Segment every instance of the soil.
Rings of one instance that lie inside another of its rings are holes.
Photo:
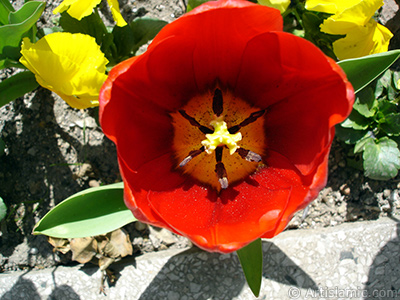
[[[1,221],[0,244],[0,272],[31,268],[45,268],[60,264],[72,264],[70,254],[54,253],[45,236],[33,236],[31,232],[35,223],[57,204],[74,193],[87,188],[121,181],[118,169],[115,147],[103,134],[96,121],[97,109],[76,110],[70,107],[56,95],[45,89],[38,89],[16,100],[0,109],[0,136],[7,146],[5,152],[0,158],[0,194],[8,208],[7,217]],[[384,216],[400,216],[399,192],[400,188],[400,177],[387,181],[375,181],[364,177],[362,171],[347,166],[347,155],[350,149],[345,145],[335,140],[331,151],[329,180],[326,187],[306,211],[297,213],[287,230],[333,226],[346,222],[359,222],[365,220],[374,220]],[[149,227],[140,223],[128,224],[124,229],[129,233],[134,249],[134,255],[176,247],[187,247],[190,242],[165,230]],[[183,0],[122,0],[121,9],[127,21],[139,16],[154,17],[170,22],[184,13],[185,7]],[[398,48],[400,35],[398,7],[394,1],[387,1],[378,18],[396,34],[391,47]],[[47,7],[39,22],[42,27],[52,27],[56,17],[51,12],[61,1],[47,1]],[[17,70],[7,69],[0,72],[0,79],[4,80]],[[105,3],[101,11],[105,20],[113,21]],[[24,1],[13,1],[14,7],[19,7]]]

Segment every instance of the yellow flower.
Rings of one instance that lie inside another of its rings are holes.
[[[42,86],[56,93],[72,107],[80,109],[91,107],[98,106],[98,101],[99,91],[107,76],[105,73],[108,61],[96,43],[94,38],[88,35],[80,34],[74,34],[63,32],[59,32],[45,36],[33,45],[27,37],[23,39],[20,62],[35,74],[37,82]]]
[[[371,19],[365,26],[359,26],[348,31],[346,37],[338,40],[333,43],[333,48],[338,59],[345,59],[359,57],[387,51],[392,34],[387,28],[377,23],[375,20]]]
[[[259,4],[271,7],[278,9],[282,13],[286,10],[289,5],[291,1],[289,0],[258,0],[258,2]]]
[[[80,20],[84,17],[88,16],[92,13],[94,8],[102,1],[100,0],[64,0],[57,8],[53,10],[54,14],[60,13],[66,11],[71,16],[76,19]],[[123,27],[123,26],[127,25],[120,12],[118,0],[107,0],[111,10],[112,14],[117,26]]]
[[[374,14],[383,4],[383,0],[348,0],[324,1],[306,0],[306,9],[334,14],[325,20],[321,26],[321,31],[329,34],[342,35],[347,35],[343,38],[338,40],[333,43],[333,49],[338,59],[344,59],[358,57],[387,51],[392,34],[387,28],[379,24],[372,18]]]
[[[120,12],[120,10],[118,0],[107,0],[108,4],[110,7],[112,14],[117,26],[122,27],[127,25],[126,21],[124,20]]]
[[[306,3],[305,8],[308,10],[316,11],[321,12],[332,14],[337,14],[343,11],[348,8],[356,5],[361,2],[364,0],[312,0],[306,0]]]

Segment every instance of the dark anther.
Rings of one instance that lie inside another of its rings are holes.
[[[207,127],[202,125],[192,117],[187,114],[184,110],[179,110],[179,112],[183,117],[189,121],[191,125],[196,127],[199,128],[202,133],[207,134],[211,134],[215,131]]]
[[[212,107],[214,113],[218,116],[219,116],[222,114],[223,110],[223,98],[221,90],[217,88],[214,93]]]
[[[262,157],[258,154],[252,151],[241,148],[238,148],[237,151],[240,156],[244,159],[250,162],[260,162],[262,159]]]
[[[228,187],[228,183],[226,170],[224,165],[222,162],[218,162],[216,165],[215,169],[216,175],[217,173],[218,180],[220,184],[222,189],[226,189]]]
[[[226,189],[228,187],[228,183],[227,174],[224,164],[222,162],[222,157],[223,147],[218,147],[215,149],[216,161],[217,163],[215,169],[216,175],[217,173],[218,180],[220,184],[222,189]]]
[[[240,129],[241,128],[250,124],[254,122],[259,118],[265,113],[265,110],[266,109],[251,113],[249,117],[242,121],[241,123],[230,128],[228,130],[230,134],[234,134],[238,132]]]
[[[205,149],[204,146],[197,150],[190,151],[188,156],[179,164],[179,167],[183,167],[184,166],[189,162],[195,157],[202,153]]]

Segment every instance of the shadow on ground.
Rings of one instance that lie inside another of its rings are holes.
[[[20,249],[21,257],[9,259],[7,268],[13,268],[40,265],[47,267],[54,265],[51,261],[52,249],[44,236],[33,236],[31,233],[35,223],[49,211],[51,207],[75,193],[89,187],[88,183],[92,178],[103,183],[113,183],[119,175],[115,150],[111,142],[105,138],[94,142],[92,137],[102,135],[100,127],[82,129],[67,118],[62,121],[64,125],[59,124],[60,115],[72,117],[78,120],[88,113],[69,108],[60,100],[55,100],[51,92],[40,88],[28,100],[20,98],[10,104],[10,110],[2,109],[2,125],[1,130],[2,138],[7,145],[8,153],[0,158],[0,194],[8,208],[8,214],[5,221],[2,225],[2,237],[0,243],[0,251],[3,257],[8,258],[15,253],[16,247],[28,243]],[[46,258],[39,261],[29,261],[21,252],[26,252],[34,248],[37,253],[36,257]],[[80,164],[90,165],[90,171],[79,177],[75,174],[74,167],[79,174]]]
[[[156,294],[158,299],[164,298],[166,299],[180,299],[184,296],[188,299],[213,299],[226,300],[231,299],[239,295],[243,288],[248,288],[238,259],[236,254],[231,254],[223,255],[215,253],[206,253],[191,249],[173,257],[167,262],[140,297],[140,300],[145,300],[154,299]],[[318,288],[315,282],[278,247],[269,242],[263,241],[264,261],[263,276],[271,280],[291,286],[295,286],[300,288],[317,290]],[[260,297],[264,294],[261,290]],[[160,291],[164,291],[163,295]]]
[[[368,281],[365,285],[364,290],[367,292],[363,295],[365,300],[388,299],[400,299],[400,266],[399,268],[400,260],[400,220],[395,219],[397,222],[397,237],[391,240],[385,245],[381,249],[374,259],[373,263],[370,268],[368,277]]]

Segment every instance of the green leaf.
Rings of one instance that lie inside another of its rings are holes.
[[[326,14],[316,13],[318,12],[305,11],[301,16],[302,24],[303,29],[304,27],[305,33],[305,38],[315,44],[319,48],[327,55],[335,59],[337,59],[333,51],[332,47],[332,43],[336,40],[342,37],[342,35],[332,35],[321,32],[320,27],[326,17]]]
[[[371,87],[367,87],[363,89],[358,93],[357,92],[357,97],[355,102],[353,106],[354,109],[363,116],[367,118],[374,116],[376,112],[377,107],[377,103],[373,89]]]
[[[364,163],[363,163],[366,176],[372,179],[381,180],[385,180],[393,178],[396,176],[400,167],[400,152],[396,143],[392,140],[387,137],[384,137],[379,140],[370,139],[364,146],[364,151],[363,155]]]
[[[136,220],[130,210],[125,206],[123,198],[123,183],[118,183],[100,187],[90,188],[73,195],[60,203],[44,216],[36,225],[32,234],[43,234],[49,236],[61,238],[75,238],[99,235],[112,231]]]
[[[28,35],[31,28],[35,25],[37,21],[40,17],[45,7],[45,2],[29,1],[22,6],[17,12],[10,12],[9,17],[10,24],[0,26],[0,59],[9,58],[16,60],[20,57],[20,45],[22,38]]]
[[[384,119],[387,115],[391,114],[396,113],[398,112],[398,108],[396,104],[391,102],[387,100],[381,99],[378,104],[378,114],[377,119]]]
[[[240,261],[246,280],[251,290],[256,297],[258,297],[260,291],[262,279],[263,257],[262,247],[262,243],[261,239],[257,239],[248,245],[236,251]]]
[[[108,32],[101,19],[97,14],[93,13],[85,17],[80,20],[78,20],[72,17],[66,12],[62,12],[60,18],[59,23],[63,30],[64,31],[72,33],[80,33],[89,35],[95,38],[97,43],[100,45],[103,38]]]
[[[0,0],[0,25],[3,25],[8,24],[8,17],[10,12],[14,12],[15,11],[9,0]]]
[[[200,5],[209,1],[211,0],[188,0],[187,8],[187,12],[188,12]]]
[[[23,96],[27,93],[30,92],[39,86],[37,82],[33,73],[29,71],[24,71],[26,72],[21,72],[14,75],[0,82],[0,107],[18,98]]]
[[[149,18],[138,18],[133,21],[130,25],[133,33],[134,39],[134,45],[132,49],[132,53],[136,53],[138,49],[149,41],[152,40],[163,27],[168,24],[167,22],[162,20]]]
[[[381,74],[395,62],[399,58],[400,54],[400,50],[394,50],[386,52],[380,53],[358,58],[343,60],[338,63],[345,72],[347,76],[349,81],[351,82],[356,93],[366,86]]]
[[[0,221],[5,217],[7,212],[7,208],[2,198],[0,196]]]
[[[340,125],[342,124],[338,124],[335,128],[336,128],[336,136],[347,144],[354,144],[366,135],[368,131],[366,130],[355,130],[351,128],[345,128]]]
[[[6,58],[7,59],[0,60],[0,70],[6,68],[10,68],[12,67],[17,68],[26,69],[26,67],[20,63],[14,60],[13,60]]]
[[[134,48],[135,44],[135,40],[133,32],[131,26],[127,25],[122,27],[118,26],[115,26],[112,31],[113,36],[114,40],[113,40],[115,44],[117,49],[117,53],[118,57],[116,57],[116,61],[119,62],[131,56],[132,52],[133,47]]]
[[[394,72],[393,73],[393,79],[394,85],[397,90],[400,90],[400,72],[396,71]]]
[[[370,135],[372,134],[367,134],[362,138],[358,140],[354,147],[353,153],[355,154],[360,152],[364,151],[365,144],[369,142],[370,139],[372,139],[374,138]]]
[[[341,126],[345,128],[352,128],[356,130],[363,130],[367,129],[370,123],[370,121],[355,110],[353,110],[350,115],[345,121],[341,123]]]
[[[387,94],[387,98],[391,101],[395,101],[397,96],[398,96],[398,93],[393,82],[394,81],[391,81],[389,87],[388,85]]]
[[[382,122],[380,124],[380,128],[386,132],[388,136],[396,135],[396,136],[400,135],[400,114],[396,113],[392,113],[385,115],[386,116],[378,121]]]
[[[378,98],[381,96],[384,96],[384,91],[387,89],[391,79],[391,72],[390,70],[386,70],[379,78],[377,81],[375,89],[375,97]]]

